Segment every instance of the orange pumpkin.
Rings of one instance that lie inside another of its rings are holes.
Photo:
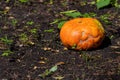
[[[100,45],[103,40],[105,36],[105,32],[103,27],[102,26],[102,25],[97,19],[93,18],[76,18],[74,19],[73,19],[69,21],[66,22],[62,27],[60,33],[60,38],[64,46],[66,46],[68,48],[73,48],[74,46],[74,49],[79,50],[86,50],[96,48]]]

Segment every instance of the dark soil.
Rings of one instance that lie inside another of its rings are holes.
[[[113,6],[106,7],[102,9],[98,10],[94,3],[93,5],[88,2],[80,0],[53,0],[53,3],[50,3],[49,0],[36,0],[30,1],[26,3],[22,3],[16,0],[10,0],[8,3],[7,0],[0,0],[0,38],[4,38],[6,35],[8,40],[13,40],[13,42],[12,43],[1,40],[0,43],[0,80],[119,80],[120,78],[120,10],[117,8]],[[58,19],[64,16],[59,13],[63,11],[67,11],[69,10],[77,10],[81,12],[82,13],[87,13],[92,12],[97,14],[96,18],[98,18],[102,23],[105,29],[106,33],[106,37],[103,42],[101,46],[97,49],[89,51],[77,51],[68,49],[68,50],[62,45],[59,36],[59,32],[60,30],[58,29],[56,24],[49,24],[52,22],[56,19]],[[57,70],[51,74],[42,78],[41,79],[40,74],[44,73],[45,70],[50,69],[57,64],[59,64]],[[110,17],[108,18],[109,24],[104,21],[100,19],[100,16],[106,14],[110,14]],[[14,53],[12,54],[11,54],[7,56],[3,56],[1,55],[7,51],[8,50]],[[44,31],[50,29],[54,30],[50,32]],[[33,29],[37,30],[33,33],[32,31]],[[63,79],[57,79],[61,77],[63,77]],[[86,0],[89,1],[91,0]]]

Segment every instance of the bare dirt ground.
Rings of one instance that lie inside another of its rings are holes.
[[[0,80],[119,80],[120,78],[120,9],[119,9],[115,7],[111,6],[98,10],[95,5],[96,4],[90,4],[89,0],[85,1],[73,0],[68,1],[66,0],[54,0],[52,4],[50,1],[40,0],[30,1],[26,3],[20,3],[19,1],[15,0],[11,0],[7,2],[7,0],[0,0],[0,55]],[[101,46],[98,49],[90,51],[84,51],[66,50],[64,46],[62,44],[60,40],[59,35],[60,30],[58,29],[56,24],[49,24],[52,22],[56,19],[59,18],[64,17],[59,13],[64,11],[68,11],[69,10],[76,10],[82,13],[87,13],[91,12],[96,14],[96,16],[95,17],[99,19],[102,23],[105,29],[106,33],[106,37],[103,42]],[[44,73],[45,70],[48,70],[57,64],[59,64],[57,70],[51,74],[46,76],[43,78],[40,77],[40,74]],[[108,22],[105,22],[103,18],[103,20],[99,18],[102,15],[106,15],[104,14],[109,14],[110,16],[108,18]],[[2,54],[6,52],[7,53],[11,53],[10,55],[6,56],[2,56]],[[51,33],[47,30],[49,30],[52,29]]]

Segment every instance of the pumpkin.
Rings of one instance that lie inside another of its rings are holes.
[[[71,20],[70,20],[66,22],[65,22],[60,31],[60,38],[64,46],[66,46],[68,48],[79,50],[87,50],[97,48],[102,42],[105,36],[105,31],[102,25],[97,19],[93,18],[75,18]]]

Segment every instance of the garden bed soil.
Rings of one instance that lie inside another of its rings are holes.
[[[8,3],[7,0],[0,0],[0,38],[2,38],[6,35],[8,39],[14,40],[13,41],[10,45],[9,42],[6,44],[2,41],[0,41],[0,80],[119,80],[120,78],[120,9],[117,8],[113,6],[111,6],[98,10],[95,5],[96,4],[90,4],[91,1],[93,1],[86,0],[90,2],[85,2],[84,0],[78,1],[80,0],[53,0],[53,3],[48,0],[36,0],[30,1],[26,3],[19,3],[21,2],[14,0],[10,0]],[[65,11],[70,11],[68,10],[76,10],[82,13],[87,13],[91,12],[97,14],[96,18],[100,20],[104,27],[106,32],[106,36],[101,46],[98,48],[94,50],[84,51],[78,51],[67,49],[63,46],[60,40],[59,35],[60,30],[58,29],[57,24],[49,24],[52,22],[56,19],[59,19],[64,16],[59,13]],[[45,70],[50,69],[54,66],[56,65],[57,63],[58,67],[56,71],[49,75],[44,78],[40,78],[40,74],[44,73]],[[99,17],[104,14],[108,14],[112,15],[108,18],[109,24],[108,24],[100,19]],[[2,56],[2,55],[6,50],[9,50],[14,53],[7,56]],[[50,29],[54,30],[50,32],[49,31]],[[59,78],[64,78],[62,79],[57,79]]]

